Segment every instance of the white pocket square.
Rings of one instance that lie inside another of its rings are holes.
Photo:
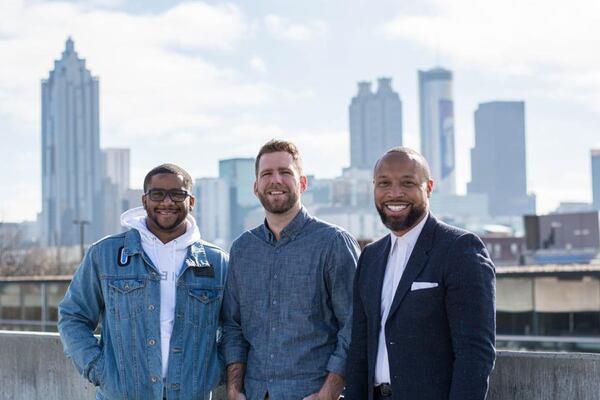
[[[413,282],[411,286],[411,291],[426,289],[438,287],[438,283],[434,282]]]

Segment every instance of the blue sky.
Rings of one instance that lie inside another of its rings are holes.
[[[590,148],[600,146],[600,27],[600,2],[590,0],[557,1],[512,0],[296,1],[266,1],[238,2],[89,0],[73,1],[1,0],[0,5],[0,158],[5,162],[0,177],[0,222],[34,219],[41,206],[40,167],[40,83],[62,51],[68,35],[94,75],[100,78],[101,147],[130,147],[132,152],[132,184],[138,188],[146,171],[161,162],[178,162],[196,177],[217,175],[218,158],[254,155],[262,143],[273,137],[288,138],[300,144],[307,172],[322,177],[337,176],[349,161],[347,107],[359,81],[388,76],[403,102],[404,144],[418,148],[417,69],[428,69],[439,64],[454,71],[455,113],[458,187],[463,193],[470,176],[470,149],[473,145],[473,113],[478,103],[495,100],[525,100],[529,190],[538,195],[538,207],[543,212],[552,210],[560,201],[591,201]]]

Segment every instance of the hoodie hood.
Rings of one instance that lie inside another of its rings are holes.
[[[124,212],[120,217],[121,225],[122,226],[129,229],[134,229],[139,232],[142,240],[142,244],[148,244],[157,240],[161,243],[159,239],[148,229],[146,223],[147,213],[144,207],[137,207]],[[200,241],[201,237],[198,227],[194,218],[191,214],[188,214],[186,218],[186,233],[168,243],[174,242],[175,250],[180,250],[185,249],[194,243]]]

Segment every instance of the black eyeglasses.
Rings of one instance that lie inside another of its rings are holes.
[[[191,196],[187,191],[178,189],[164,190],[166,189],[149,189],[145,194],[151,201],[160,202],[166,198],[167,194],[173,202],[181,202],[185,201],[188,196]]]

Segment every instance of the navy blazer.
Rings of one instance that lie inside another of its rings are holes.
[[[412,400],[451,400],[485,399],[490,375],[495,359],[495,275],[494,266],[483,243],[476,235],[438,221],[430,214],[416,243],[397,288],[385,327],[393,399]],[[358,262],[354,285],[352,340],[350,345],[346,379],[347,384],[345,400],[372,400],[374,374],[381,320],[381,292],[391,241],[387,235],[364,249]],[[437,282],[437,287],[411,291],[412,282]]]

